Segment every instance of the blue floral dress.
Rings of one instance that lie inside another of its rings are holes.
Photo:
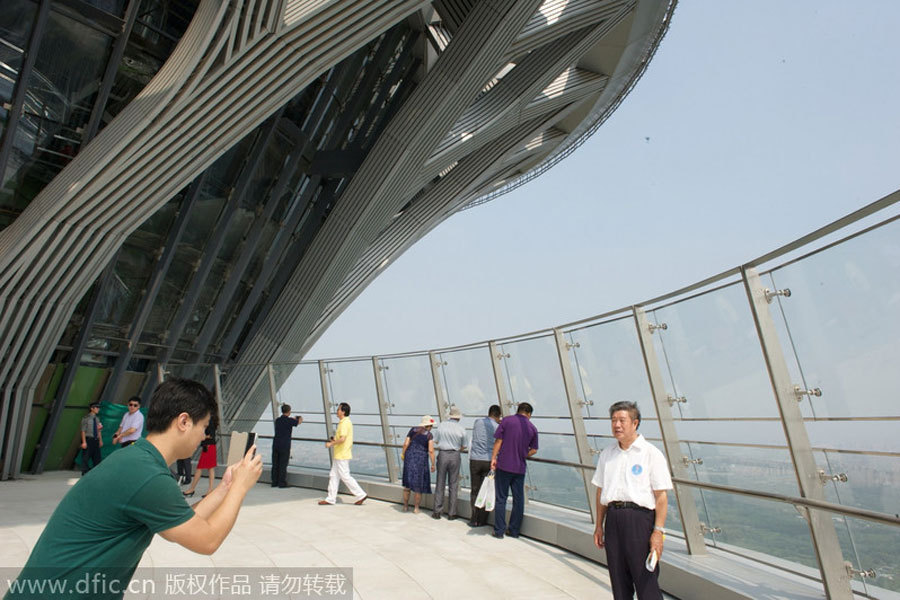
[[[402,486],[417,493],[431,493],[431,487],[428,446],[433,437],[431,432],[419,427],[413,427],[409,432],[407,437],[411,440],[406,450],[403,465]]]

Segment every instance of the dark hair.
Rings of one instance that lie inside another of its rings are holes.
[[[502,413],[501,414],[501,410],[499,406],[495,404],[490,406],[488,412],[488,416],[491,417],[500,417]]]
[[[141,404],[141,398],[138,396],[131,396],[133,397],[129,398],[128,403],[135,402],[139,405]]]
[[[340,410],[343,412],[344,416],[349,416],[351,412],[351,408],[349,404],[345,402],[341,402],[339,405]]]
[[[517,414],[524,414],[531,415],[533,412],[533,408],[531,404],[526,402],[518,403]]]
[[[282,404],[281,408],[281,412],[284,416],[284,414],[289,414],[291,411],[291,406],[285,403],[286,404]]]
[[[639,423],[641,419],[641,413],[636,403],[629,401],[620,401],[611,405],[609,409],[609,414],[611,418],[615,412],[622,411],[626,411],[632,420],[638,421],[637,429],[639,427]]]
[[[89,409],[95,408],[95,407],[99,408],[100,406],[100,402],[93,402],[89,404]]]
[[[161,433],[166,431],[177,416],[182,413],[187,413],[195,424],[207,416],[210,416],[210,427],[216,428],[218,422],[217,403],[214,395],[201,382],[179,378],[170,378],[159,385],[153,393],[146,421],[146,429],[148,433]]]

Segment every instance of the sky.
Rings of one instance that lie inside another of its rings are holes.
[[[453,215],[387,268],[329,328],[307,355],[307,359],[386,354],[455,346],[552,327],[651,299],[741,264],[827,224],[900,188],[900,35],[900,3],[894,0],[842,1],[791,1],[681,0],[670,28],[642,79],[604,125],[573,154],[537,179],[487,204]]]

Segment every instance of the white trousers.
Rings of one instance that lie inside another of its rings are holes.
[[[351,476],[349,468],[349,460],[345,459],[334,459],[332,465],[329,477],[328,491],[326,501],[333,505],[336,501],[340,482],[343,481],[353,496],[356,502],[366,497],[365,491],[361,488],[356,480]]]

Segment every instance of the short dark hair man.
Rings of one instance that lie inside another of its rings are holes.
[[[272,460],[271,487],[287,488],[287,468],[290,457],[292,429],[303,422],[302,416],[291,417],[291,406],[287,404],[281,404],[281,416],[274,421],[274,434],[272,450]]]
[[[118,444],[124,448],[136,442],[141,436],[144,426],[144,417],[140,410],[141,399],[137,396],[133,396],[128,400],[127,407],[128,412],[123,417],[117,430],[112,439],[113,445]]]
[[[203,500],[192,507],[187,504],[167,466],[177,459],[191,456],[205,436],[206,427],[217,412],[215,398],[206,387],[195,381],[173,378],[159,385],[154,393],[147,419],[148,435],[131,446],[115,452],[76,483],[62,499],[47,524],[19,577],[19,581],[30,580],[54,581],[69,588],[66,598],[122,598],[141,557],[155,534],[200,554],[212,554],[222,543],[234,524],[244,497],[261,473],[261,459],[252,447],[240,462],[228,468],[219,486]],[[73,592],[85,580],[104,582],[104,588]],[[7,599],[23,597],[10,592]]]
[[[488,512],[475,506],[477,495],[485,478],[491,469],[491,461],[494,433],[501,418],[501,411],[499,405],[490,405],[487,416],[474,421],[473,425],[469,455],[471,482],[470,505],[470,514],[469,527],[478,527],[486,525],[488,518]]]
[[[102,430],[103,426],[98,417],[100,406],[99,402],[92,402],[89,406],[89,412],[82,418],[80,427],[81,445],[82,452],[81,457],[81,464],[82,476],[90,470],[88,463],[91,462],[93,467],[97,466],[101,461],[102,438],[100,433]]]
[[[623,401],[613,404],[609,409],[612,433],[618,442],[601,451],[592,483],[596,486],[597,522],[593,539],[598,548],[606,548],[607,562],[614,599],[632,598],[635,592],[640,600],[662,599],[658,584],[659,565],[651,573],[645,566],[648,555],[655,552],[657,561],[663,551],[664,528],[667,512],[667,490],[673,487],[666,460],[662,452],[637,433],[641,416],[636,403]]]
[[[536,427],[530,421],[534,408],[527,402],[523,402],[518,405],[517,414],[504,417],[494,433],[495,440],[492,452],[491,467],[495,472],[495,486],[494,537],[503,538],[506,528],[506,502],[509,491],[512,491],[513,501],[508,533],[509,537],[519,537],[524,514],[524,482],[526,470],[526,459],[534,455],[538,449],[538,433]]]

